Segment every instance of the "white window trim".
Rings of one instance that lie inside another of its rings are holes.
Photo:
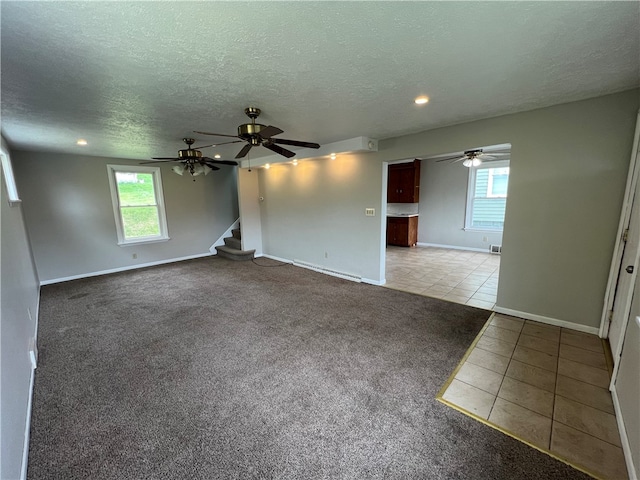
[[[510,167],[510,160],[500,160],[498,161],[485,162],[477,167],[470,167],[469,170],[466,205],[464,231],[475,232],[501,232],[505,229],[497,227],[495,228],[485,227],[480,228],[471,226],[471,215],[473,204],[473,197],[472,192],[475,193],[475,183],[477,170],[481,169]],[[497,196],[491,198],[506,198]]]
[[[160,169],[159,167],[150,167],[126,165],[113,165],[109,164],[107,167],[116,227],[118,239],[118,245],[123,246],[162,242],[170,240],[168,233]],[[119,201],[116,177],[116,172],[147,173],[152,174],[154,185],[154,190],[158,212],[160,231],[159,235],[140,237],[133,239],[125,239],[124,230]]]
[[[15,179],[8,147],[3,137],[0,146],[0,161],[7,190],[8,201],[10,206],[14,206],[22,202],[19,196]]]

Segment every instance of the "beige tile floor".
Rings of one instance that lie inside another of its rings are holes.
[[[461,363],[438,396],[445,403],[548,453],[598,478],[619,480],[628,478],[612,401],[608,386],[610,375],[603,344],[597,336],[499,314],[493,314]]]
[[[386,287],[492,310],[495,305],[499,274],[500,256],[488,253],[430,247],[414,247],[410,248],[389,246],[386,250]]]

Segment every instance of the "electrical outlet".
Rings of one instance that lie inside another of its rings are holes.
[[[133,253],[132,255],[132,259],[137,259],[137,253]]]
[[[488,242],[488,236],[483,236],[483,242]]]
[[[328,258],[328,252],[325,252],[324,257],[327,258]]]

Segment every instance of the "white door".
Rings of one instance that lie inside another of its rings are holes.
[[[609,339],[615,367],[619,360],[622,341],[629,317],[633,293],[633,289],[639,266],[640,244],[640,182],[636,182],[635,193],[632,202],[630,221],[626,236],[618,277],[609,332]]]

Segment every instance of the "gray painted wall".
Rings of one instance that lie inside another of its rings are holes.
[[[421,187],[419,209],[418,242],[423,243],[484,250],[488,252],[490,245],[502,245],[502,232],[488,232],[464,231],[469,170],[459,163],[453,164],[431,160],[423,160],[421,164]]]
[[[170,241],[132,246],[118,246],[106,164],[136,164],[140,162],[117,159],[28,152],[14,152],[14,164],[18,185],[23,196],[25,219],[31,239],[37,269],[41,281],[45,281],[209,253],[209,248],[238,217],[236,171],[229,166],[205,176],[198,176],[194,182],[190,176],[179,176],[173,173],[168,165],[161,168]],[[137,253],[137,259],[132,258],[133,253]]]
[[[0,324],[1,350],[1,404],[0,408],[1,428],[1,462],[0,477],[4,479],[13,479],[20,478],[26,438],[25,434],[28,423],[28,410],[31,394],[30,390],[33,370],[29,355],[30,340],[36,336],[39,293],[39,283],[33,261],[20,203],[9,206],[5,182],[1,179],[1,227],[0,232],[1,268],[1,301]]]
[[[323,159],[312,161],[301,161],[298,166],[286,165],[273,165],[269,170],[259,169],[259,195],[264,197],[261,207],[261,216],[263,248],[265,254],[292,260],[299,260],[372,280],[380,280],[380,258],[381,224],[384,213],[382,202],[382,163],[370,160],[370,154],[340,156],[335,160]],[[375,217],[364,216],[366,207],[376,208]]]
[[[332,165],[329,160],[302,162],[298,167],[280,166],[260,171],[260,190],[265,199],[262,209],[263,241],[265,253],[288,258],[295,258],[379,280],[381,234],[380,216],[364,217],[364,207],[382,207],[382,163],[415,157],[422,158],[476,147],[512,143],[510,181],[497,304],[502,308],[592,328],[599,326],[603,302],[631,151],[635,121],[639,104],[638,89],[625,92],[547,108],[468,123],[380,141],[378,152],[344,157],[343,162]]]

